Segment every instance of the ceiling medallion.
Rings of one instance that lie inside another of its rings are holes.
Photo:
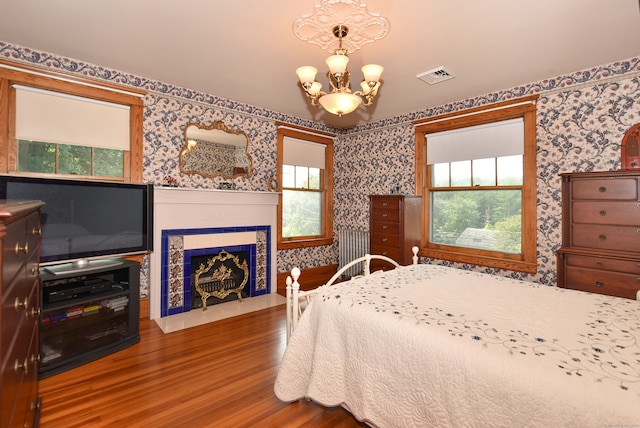
[[[300,39],[309,43],[318,45],[326,51],[333,52],[339,48],[339,42],[333,35],[333,29],[338,24],[347,25],[349,29],[349,38],[342,40],[342,48],[352,53],[362,48],[366,44],[384,38],[389,30],[389,21],[377,13],[369,12],[367,5],[356,0],[321,0],[320,4],[315,4],[313,13],[302,16],[295,21],[293,27],[294,34]]]

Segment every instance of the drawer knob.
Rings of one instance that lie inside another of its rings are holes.
[[[21,253],[28,254],[28,242],[27,242],[23,245],[25,246],[20,246],[20,244],[18,243],[16,243],[15,248],[14,250],[16,255],[18,255]]]
[[[14,307],[16,311],[19,311],[28,307],[29,300],[28,296],[27,298],[26,296],[22,302],[19,297],[16,297],[14,303]]]
[[[604,286],[604,282],[599,280],[598,279],[595,283],[596,286],[598,287],[602,287]]]
[[[604,186],[602,186],[598,188],[599,192],[603,193],[606,192],[607,188]]]
[[[605,210],[600,210],[599,213],[601,216],[605,216],[607,215],[607,211]]]
[[[29,373],[28,366],[28,360],[21,361],[17,359],[16,359],[14,363],[14,370],[16,374],[20,375],[22,371],[22,373],[27,374]]]
[[[32,230],[32,235],[35,236],[41,236],[42,234],[41,228],[37,227],[33,227]]]
[[[601,234],[600,236],[599,234],[599,238],[601,241],[605,241],[607,238],[605,234]]]
[[[388,203],[387,202],[383,202],[382,205],[382,206],[386,206],[384,207],[388,206]]]
[[[38,307],[33,307],[30,312],[30,314],[33,319],[37,319],[39,318],[41,313],[41,309]]]
[[[388,229],[388,227],[389,226],[385,225],[381,228],[386,229]]]
[[[383,242],[387,242],[388,241],[388,237],[387,239],[386,237],[382,239]]]
[[[385,213],[381,216],[384,217],[388,217],[388,215],[389,214]]]

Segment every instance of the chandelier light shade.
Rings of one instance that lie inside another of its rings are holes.
[[[333,54],[326,59],[326,64],[329,69],[328,76],[330,87],[330,92],[322,92],[322,84],[315,80],[318,70],[311,66],[303,66],[296,70],[300,83],[312,105],[320,105],[330,113],[341,116],[352,112],[361,105],[370,106],[378,92],[380,85],[380,77],[383,71],[383,67],[376,64],[369,64],[362,67],[364,79],[359,86],[363,89],[352,92],[350,86],[350,73],[348,69],[349,58],[347,50],[343,48],[342,40],[348,33],[348,28],[344,25],[338,25],[333,28],[333,35],[339,39],[338,47]]]
[[[345,93],[335,92],[319,97],[318,102],[324,109],[331,113],[339,116],[350,113],[360,106],[362,100],[358,95],[350,93]]]

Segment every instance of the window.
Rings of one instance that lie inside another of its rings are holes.
[[[124,175],[124,152],[129,150],[129,106],[101,101],[22,85],[14,84],[16,104],[16,135],[18,152],[17,171],[66,175],[96,176],[118,178],[122,179]]]
[[[535,161],[536,152],[535,129],[535,97],[493,107],[488,111],[479,110],[433,119],[416,127],[416,145],[419,176],[417,182],[422,184],[425,211],[421,255],[428,257],[531,273],[536,273],[536,184]]]
[[[332,189],[333,177],[333,142],[331,137],[280,126],[278,132],[278,166],[281,195],[278,210],[278,249],[284,249],[310,246],[331,245],[333,233],[332,208],[333,193]]]
[[[105,149],[96,147],[60,144],[55,143],[17,139],[18,151],[17,172],[65,175],[75,175],[114,178],[122,178],[124,174],[124,150]]]
[[[142,182],[142,130],[143,92],[72,78],[0,61],[0,153],[0,173],[15,172],[43,175],[48,174],[138,182]]]

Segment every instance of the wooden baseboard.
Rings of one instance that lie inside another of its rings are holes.
[[[338,267],[337,263],[332,265],[329,265],[301,270],[300,282],[302,290],[312,289],[325,283],[337,272]],[[277,273],[277,292],[285,297],[286,294],[286,279],[290,274],[290,272]]]
[[[304,290],[312,289],[325,283],[337,272],[338,266],[337,264],[329,265],[301,270],[301,289]],[[290,275],[290,272],[277,273],[277,292],[283,296],[286,296],[286,277]],[[149,297],[140,297],[140,319],[149,319]]]
[[[150,315],[149,314],[149,298],[147,297],[140,297],[140,311],[139,316],[140,314],[140,319],[148,319]]]

